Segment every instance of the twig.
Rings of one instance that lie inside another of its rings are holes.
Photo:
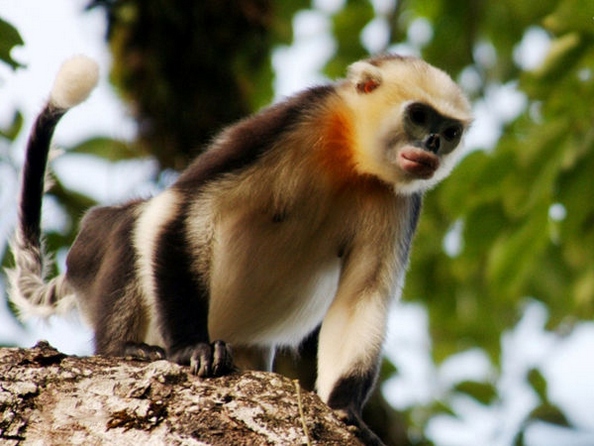
[[[298,406],[301,420],[304,433],[306,437],[306,442],[307,446],[312,446],[311,440],[309,435],[309,431],[307,427],[304,413],[303,408],[301,396],[301,391],[299,381],[295,379],[293,380],[296,389]]]

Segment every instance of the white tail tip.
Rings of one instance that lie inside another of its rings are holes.
[[[98,64],[92,59],[83,55],[79,55],[66,60],[62,65],[57,75],[51,92],[50,99],[51,104],[59,108],[68,109],[77,105],[86,100],[97,84],[99,76],[99,71]]]

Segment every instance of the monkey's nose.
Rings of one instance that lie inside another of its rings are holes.
[[[426,139],[424,144],[425,148],[435,154],[437,153],[440,147],[440,138],[438,134],[430,134]]]

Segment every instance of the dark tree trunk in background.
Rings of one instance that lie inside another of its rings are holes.
[[[93,3],[107,7],[109,22],[108,38],[114,58],[112,80],[129,106],[139,125],[138,141],[142,149],[156,156],[163,168],[182,169],[223,126],[252,112],[254,96],[262,91],[261,80],[270,70],[272,7],[268,0],[228,0],[206,1],[180,0],[150,0],[106,1],[99,0]],[[266,91],[272,91],[268,81]]]

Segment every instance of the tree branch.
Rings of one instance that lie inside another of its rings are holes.
[[[62,354],[45,342],[41,342],[31,349],[0,348],[0,442],[4,445],[112,444],[161,445],[177,444],[192,445],[256,445],[264,444],[285,445],[313,444],[334,445],[362,445],[354,435],[315,394],[298,389],[292,381],[277,374],[261,372],[245,372],[214,379],[201,379],[189,374],[188,368],[166,361],[148,363],[96,356],[83,358]]]

